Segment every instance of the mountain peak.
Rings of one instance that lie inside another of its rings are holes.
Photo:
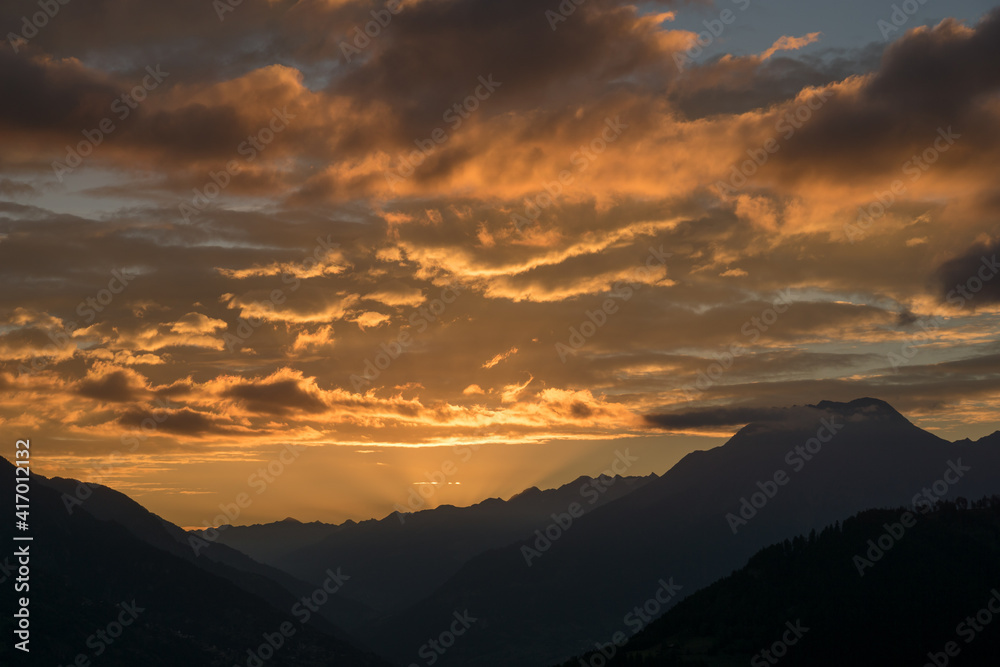
[[[955,441],[955,444],[986,446],[993,446],[1000,445],[1000,429],[988,435],[982,437],[976,440],[967,437],[963,439]]]
[[[825,400],[814,406],[808,406],[818,409],[837,413],[849,418],[858,418],[884,420],[902,423],[911,423],[906,418],[886,401],[870,397],[865,397],[852,400],[847,403]]]
[[[533,497],[540,495],[543,492],[536,486],[532,486],[520,492],[515,494],[508,499],[508,502],[513,501],[516,499],[521,499]]]
[[[883,400],[871,397],[862,397],[845,403],[841,402],[826,400],[821,401],[815,407],[822,409],[851,409],[874,410],[884,411],[899,414],[889,403]]]
[[[826,414],[836,418],[840,423],[859,425],[863,424],[867,429],[882,430],[921,430],[884,400],[868,397],[864,397],[845,402],[826,400],[821,401],[817,404],[808,404],[782,408],[746,409],[748,420],[747,425],[738,431],[734,437],[738,442],[747,437],[754,437],[764,434],[814,428],[817,420]]]

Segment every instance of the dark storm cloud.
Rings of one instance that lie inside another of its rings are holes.
[[[278,380],[270,382],[246,383],[237,384],[225,390],[223,396],[245,402],[247,409],[256,412],[275,414],[285,414],[291,411],[299,411],[315,413],[324,411],[327,406],[318,396],[303,389],[297,380]]]
[[[154,424],[157,431],[179,435],[194,436],[213,433],[223,433],[233,431],[223,419],[216,416],[186,408],[172,410],[150,410],[137,407],[132,407],[118,419],[118,423],[125,427],[140,428]]]
[[[710,427],[733,426],[743,425],[753,422],[762,422],[779,421],[788,417],[790,408],[746,407],[723,407],[721,408],[708,408],[671,414],[655,414],[645,416],[645,420],[651,425],[668,429],[688,429]]]
[[[51,353],[55,345],[47,330],[36,327],[24,327],[0,334],[0,349],[6,358],[23,360],[30,359],[47,351]]]
[[[5,32],[29,38],[17,46],[19,56],[48,52],[58,57],[72,57],[126,74],[141,71],[145,65],[164,62],[184,73],[187,80],[218,76],[219,70],[235,61],[243,61],[245,69],[259,66],[274,54],[273,42],[278,38],[273,29],[294,3],[290,1],[243,0],[236,11],[223,12],[221,21],[212,2],[189,0],[168,3],[150,2],[123,2],[116,0],[59,3],[58,12],[35,32],[25,26],[24,17],[31,19],[39,12],[38,0],[10,0],[0,8],[0,22]],[[323,3],[305,3],[320,9]],[[4,38],[4,46],[10,48],[9,40]],[[230,74],[243,72],[230,70]]]
[[[803,88],[823,86],[856,75],[866,74],[877,69],[883,48],[881,44],[872,44],[864,48],[846,52],[842,49],[826,49],[816,54],[805,54],[794,57],[776,56],[762,62],[752,57],[719,60],[688,68],[669,85],[668,97],[687,117],[693,119],[720,114],[739,114],[773,105],[794,98]]]
[[[947,422],[969,420],[991,422],[993,398],[1000,389],[1000,375],[995,354],[980,355],[975,353],[958,362],[919,364],[901,367],[897,373],[872,373],[862,377],[808,378],[762,382],[749,379],[745,382],[713,386],[704,391],[699,400],[722,405],[793,405],[802,402],[804,396],[818,403],[823,400],[848,402],[860,396],[877,396],[904,414],[928,414]],[[702,427],[711,428],[712,415],[717,408],[700,408],[653,414],[655,425],[660,425],[659,417],[665,416],[666,420],[661,427],[674,429],[695,428],[703,420]],[[738,425],[742,420],[720,426]],[[762,414],[766,418],[768,407]]]
[[[961,160],[972,166],[996,147],[1000,136],[994,112],[989,111],[987,102],[1000,88],[1000,71],[993,64],[1000,60],[1000,8],[989,13],[973,30],[950,18],[932,29],[922,28],[910,32],[887,48],[873,77],[847,85],[803,126],[772,161],[789,181],[821,172],[850,178],[888,172],[898,178],[899,166],[914,153],[919,153],[934,143],[938,129],[951,129],[962,136],[949,160]]]
[[[339,90],[400,105],[409,120],[407,132],[427,130],[426,124],[440,124],[443,112],[472,93],[480,76],[492,75],[503,84],[495,99],[483,105],[490,115],[516,107],[557,106],[586,99],[615,79],[657,72],[662,78],[674,67],[656,38],[656,26],[650,22],[640,24],[633,9],[613,0],[592,0],[581,5],[554,29],[544,15],[545,6],[536,0],[447,0],[418,3],[401,11],[359,67],[336,85]]]
[[[81,127],[92,127],[107,114],[112,101],[119,92],[108,77],[99,75],[74,61],[43,62],[16,55],[5,45],[0,47],[0,87],[5,91],[0,101],[0,127],[9,126],[35,130],[71,130],[77,133]]]
[[[972,310],[981,305],[986,305],[1000,301],[1000,264],[997,257],[1000,252],[1000,242],[995,241],[988,243],[976,244],[958,256],[944,262],[937,270],[936,274],[942,299],[952,305],[960,307],[968,306]]]
[[[39,191],[29,183],[14,180],[7,178],[0,178],[0,197],[5,197],[13,199],[18,199],[32,197],[39,195]]]
[[[11,142],[43,146],[39,161],[47,167],[53,159],[75,168],[67,159],[67,146],[76,147],[83,141],[89,141],[91,148],[78,149],[88,159],[92,151],[96,159],[129,158],[136,167],[155,158],[186,164],[209,158],[223,162],[238,157],[237,148],[249,135],[257,133],[271,115],[270,108],[258,109],[247,104],[247,100],[219,101],[210,106],[197,102],[166,109],[156,109],[157,97],[166,97],[174,73],[165,68],[154,67],[135,78],[107,74],[87,68],[75,61],[59,61],[15,55],[8,49],[0,47],[0,86],[6,92],[0,100],[0,135],[6,135]],[[130,96],[137,86],[143,91],[134,99]],[[280,106],[278,98],[263,101]]]
[[[115,371],[97,378],[81,380],[77,385],[77,393],[82,396],[104,402],[127,402],[136,400],[145,393],[144,389],[135,385],[132,376],[123,371]]]

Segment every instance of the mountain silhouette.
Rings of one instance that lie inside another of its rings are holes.
[[[763,411],[722,446],[687,455],[662,476],[581,478],[553,490],[529,488],[505,501],[494,497],[467,508],[449,506],[338,526],[289,518],[271,524],[222,528],[207,541],[200,531],[185,532],[118,492],[96,484],[83,504],[63,502],[80,486],[76,480],[32,478],[32,620],[39,664],[70,664],[78,654],[92,652],[88,639],[134,601],[144,611],[99,660],[107,665],[269,665],[385,665],[363,647],[370,646],[391,663],[407,665],[553,665],[609,644],[631,642],[614,659],[620,664],[699,664],[744,664],[772,633],[779,617],[794,623],[790,609],[813,609],[831,590],[845,599],[828,603],[842,615],[815,613],[832,628],[857,633],[866,611],[848,619],[878,581],[892,604],[923,605],[922,596],[900,592],[905,573],[928,578],[950,561],[963,575],[947,610],[966,604],[992,570],[978,565],[995,556],[997,502],[968,509],[945,501],[1000,493],[1000,431],[975,441],[948,442],[915,426],[886,402],[867,398]],[[854,552],[882,535],[885,516],[900,517],[900,505],[917,517],[911,538],[873,566],[860,586],[846,578]],[[296,603],[336,575],[343,587],[304,619],[293,613]],[[295,631],[266,661],[254,655],[285,622]],[[890,563],[917,561],[918,547],[931,557],[926,571]],[[712,611],[732,595],[743,618]],[[0,459],[0,475],[12,483],[15,467]],[[925,639],[940,639],[927,625],[916,624]],[[7,521],[0,532],[10,545],[13,526]],[[788,579],[765,585],[783,566]],[[11,643],[0,648],[0,663],[8,663]],[[916,630],[895,628],[900,642]],[[814,632],[816,647],[833,639]],[[832,583],[825,590],[820,579],[828,569]],[[714,588],[735,580],[744,588]],[[936,595],[943,583],[925,587]]]
[[[380,665],[386,664],[342,639],[343,635],[317,613],[295,610],[296,598],[290,594],[269,602],[279,585],[254,574],[264,596],[258,596],[242,587],[247,581],[233,567],[202,558],[195,562],[177,553],[165,525],[158,531],[154,516],[120,494],[107,489],[97,491],[94,498],[68,512],[58,487],[66,483],[32,476],[30,491],[30,590],[17,594],[28,596],[31,623],[30,664],[49,665],[72,664],[81,653],[95,665],[146,665],[169,667],[185,664],[225,667],[254,664],[252,654],[273,653],[267,665],[307,666],[335,664]],[[0,643],[0,664],[14,664],[13,615],[8,611],[0,624],[8,641]],[[0,475],[6,488],[13,488],[14,466],[0,457]],[[5,611],[15,609],[11,581],[5,581],[2,594]],[[13,545],[13,521],[5,521],[0,528],[0,540]],[[98,518],[94,513],[118,516],[131,526]],[[100,634],[123,617],[129,623]],[[6,573],[14,563],[3,561]]]
[[[305,523],[290,517],[276,522],[243,526],[235,526],[227,524],[216,527],[217,533],[205,530],[191,531],[199,536],[212,535],[213,543],[231,547],[259,561],[273,566],[287,556],[300,549],[317,543],[336,532],[342,527],[356,522],[348,521],[341,525],[324,523],[317,521]]]
[[[278,609],[289,609],[296,599],[313,591],[316,586],[300,580],[279,569],[260,563],[242,552],[217,542],[192,540],[190,535],[181,528],[152,513],[124,494],[103,485],[88,483],[81,495],[88,494],[79,506],[74,499],[81,483],[74,479],[36,477],[35,481],[46,485],[61,493],[65,505],[74,511],[80,506],[100,520],[116,522],[150,545],[185,559],[212,573],[228,580],[247,591],[267,600]],[[335,596],[317,614],[329,620],[337,626],[346,629],[371,618],[374,612],[363,605],[344,596]]]
[[[691,453],[661,477],[575,521],[567,530],[550,530],[556,539],[547,541],[529,533],[521,541],[475,556],[433,594],[381,623],[364,636],[397,661],[411,660],[427,637],[434,637],[454,611],[467,610],[480,620],[475,628],[439,658],[439,665],[546,665],[582,652],[620,631],[632,631],[625,620],[628,612],[654,595],[664,579],[683,587],[670,604],[738,568],[759,548],[823,526],[865,509],[915,504],[914,497],[948,475],[955,478],[954,464],[968,469],[943,490],[943,497],[979,497],[1000,491],[1000,449],[995,442],[951,443],[917,427],[883,401],[867,398],[844,403],[830,402],[777,410],[765,421],[750,423],[719,448]]]
[[[350,521],[340,525],[276,523],[243,527],[228,527],[219,531],[217,541],[241,549],[258,560],[274,565],[307,581],[317,581],[332,562],[354,575],[349,596],[381,611],[398,611],[430,594],[458,570],[464,562],[484,551],[507,544],[529,533],[553,512],[563,511],[570,502],[579,501],[588,511],[628,494],[654,480],[657,476],[627,477],[602,475],[596,478],[583,476],[558,488],[544,491],[532,487],[504,501],[496,497],[464,508],[447,505],[408,514],[393,513],[380,520]],[[289,552],[283,545],[307,543]]]

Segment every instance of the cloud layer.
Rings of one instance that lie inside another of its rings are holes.
[[[276,440],[316,445],[447,445],[464,440],[523,444],[645,437],[664,432],[721,436],[775,406],[878,395],[924,426],[959,438],[996,421],[999,197],[995,178],[1000,132],[1000,13],[912,28],[890,43],[845,51],[826,28],[775,37],[761,52],[686,60],[697,40],[687,4],[589,0],[555,21],[534,0],[247,1],[220,15],[207,3],[71,3],[32,33],[35,2],[15,0],[0,11],[16,37],[0,42],[0,261],[1,423],[46,434],[66,465],[104,458],[126,438],[144,436],[131,464],[177,466],[176,457],[254,457]]]

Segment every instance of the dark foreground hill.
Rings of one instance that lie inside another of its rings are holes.
[[[867,511],[821,531],[770,546],[755,554],[743,568],[684,600],[621,647],[605,640],[598,650],[565,662],[562,667],[603,664],[609,667],[695,665],[778,665],[819,667],[908,665],[959,666],[995,665],[1000,651],[1000,497],[994,496],[964,510],[965,501],[942,503],[908,527],[901,522],[905,509]]]
[[[20,576],[13,538],[14,518],[0,523],[0,542],[4,543],[0,629],[5,639],[0,644],[0,665],[71,665],[81,656],[92,665],[175,667],[179,665],[226,667],[258,664],[255,656],[271,655],[266,665],[271,666],[384,665],[380,660],[315,627],[316,614],[305,607],[277,609],[271,603],[177,555],[148,544],[118,522],[99,520],[81,506],[69,514],[58,492],[38,479],[31,482],[29,530],[18,535],[30,535],[29,552],[29,588],[17,594],[29,599],[30,655],[14,649],[14,578]],[[14,489],[14,466],[0,458],[0,486]]]
[[[228,580],[246,591],[263,598],[279,609],[289,609],[298,598],[311,593],[317,586],[300,580],[283,571],[259,562],[242,552],[215,541],[193,539],[188,532],[149,511],[126,495],[103,485],[90,483],[84,484],[74,479],[36,477],[35,481],[61,493],[64,505],[74,512],[79,508],[85,508],[88,513],[103,521],[113,521],[128,529],[133,535],[150,545],[184,559],[213,574]],[[336,595],[317,611],[317,619],[325,618],[336,626],[347,630],[370,619],[374,615],[370,609],[344,595]],[[323,582],[325,573],[317,579],[317,584]],[[328,626],[320,628],[327,631],[332,629]]]

